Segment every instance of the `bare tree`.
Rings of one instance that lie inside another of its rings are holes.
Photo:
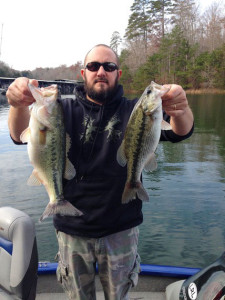
[[[119,46],[121,44],[122,40],[118,31],[114,31],[112,35],[110,43],[110,47],[118,54]]]
[[[196,31],[198,26],[198,22],[197,22],[199,17],[198,6],[197,7],[194,0],[174,0],[174,10],[172,18],[172,22],[175,26],[179,26],[182,31],[184,36],[189,42],[192,45],[197,42],[197,40]]]
[[[222,5],[222,1],[215,1],[215,2],[211,4],[207,10],[204,13],[201,19],[200,24],[200,34],[202,50],[207,50],[211,52],[212,51],[219,47],[224,43],[225,31],[225,19],[224,6]]]

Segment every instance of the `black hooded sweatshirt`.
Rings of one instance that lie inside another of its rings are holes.
[[[54,225],[57,230],[69,234],[93,238],[97,238],[128,229],[141,224],[143,220],[142,209],[142,201],[138,199],[132,201],[127,204],[122,204],[121,199],[127,176],[127,168],[119,165],[116,158],[117,151],[122,141],[127,123],[133,108],[139,99],[131,100],[126,99],[123,95],[123,87],[119,85],[115,96],[102,105],[96,104],[86,99],[85,92],[83,86],[77,86],[75,89],[75,99],[65,99],[61,100],[65,117],[66,130],[71,138],[71,146],[68,157],[76,169],[76,176],[70,181],[64,181],[64,198],[69,201],[84,214],[81,216],[77,217],[54,215]],[[165,141],[178,142],[190,136],[192,132],[185,136],[178,136],[170,130],[161,132],[161,140]],[[169,121],[169,117],[164,113],[164,119]]]

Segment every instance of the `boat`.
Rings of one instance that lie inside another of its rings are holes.
[[[47,262],[38,262],[37,244],[34,224],[30,217],[25,213],[12,207],[0,207],[0,300],[12,300],[67,299],[62,290],[61,286],[57,283],[56,276],[57,263]],[[141,264],[141,271],[138,284],[131,292],[132,299],[161,300],[191,300],[195,299],[202,300],[220,300],[224,299],[225,291],[225,253],[215,262],[204,269],[173,266],[169,266],[145,264]],[[96,287],[98,300],[104,299],[103,294],[98,276],[96,275]],[[200,295],[208,291],[212,293],[212,296],[206,298]],[[210,286],[213,287],[214,293],[210,290]],[[96,266],[96,274],[99,272]]]

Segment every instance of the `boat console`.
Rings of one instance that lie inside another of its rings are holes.
[[[178,281],[171,284],[166,288],[166,300],[225,300],[225,251],[221,256],[214,262],[187,279]]]
[[[28,215],[23,212],[11,207],[0,207],[0,300],[34,300],[36,296],[37,275],[38,265],[38,256],[34,223]]]

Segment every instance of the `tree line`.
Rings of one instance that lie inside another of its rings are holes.
[[[195,0],[134,0],[130,9],[131,13],[128,22],[124,37],[121,37],[119,32],[114,31],[110,40],[110,45],[118,54],[120,61],[120,66],[123,71],[121,82],[124,86],[126,92],[141,92],[151,80],[161,83],[176,83],[181,85],[186,89],[212,88],[225,89],[225,8],[222,0],[213,2],[205,11],[201,12]],[[69,79],[81,80],[80,71],[82,67],[82,62],[78,62],[70,66],[62,65],[56,68],[38,68],[32,71],[29,70],[21,71],[14,70],[8,67],[5,63],[0,61],[0,77],[13,77],[26,76],[26,77],[46,80]]]
[[[78,62],[70,66],[65,65],[61,65],[55,68],[36,68],[35,70],[31,71],[30,70],[18,71],[11,68],[5,63],[1,61],[0,62],[0,77],[5,77],[14,78],[22,76],[30,78],[33,78],[41,80],[58,80],[62,79],[75,80],[81,80],[80,70],[82,67],[82,63]]]

